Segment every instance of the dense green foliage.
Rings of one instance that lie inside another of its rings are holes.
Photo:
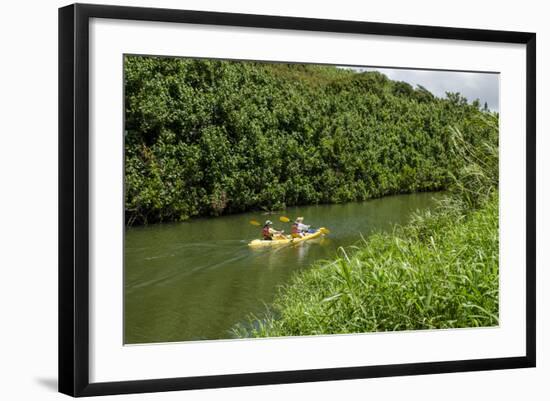
[[[381,233],[370,237],[351,249],[343,250],[334,261],[320,262],[307,271],[295,275],[291,283],[282,288],[273,305],[264,317],[252,317],[250,328],[237,327],[235,331],[237,336],[285,336],[379,331],[490,326],[498,324],[498,259],[499,251],[498,228],[498,120],[493,115],[482,123],[491,135],[474,146],[465,143],[461,132],[454,128],[451,133],[452,151],[460,161],[451,189],[452,194],[435,211],[417,215],[409,225],[395,228],[393,233]]]
[[[453,174],[458,174],[458,158],[450,150],[453,145],[447,127],[457,124],[466,143],[474,143],[488,135],[478,124],[479,118],[487,113],[479,109],[479,103],[469,104],[458,94],[448,94],[446,99],[439,99],[423,88],[416,89],[403,82],[394,82],[378,72],[358,73],[336,67],[128,56],[125,60],[125,154],[126,220],[128,224],[168,221],[181,221],[195,215],[215,215],[259,209],[270,210],[292,205],[354,201],[398,193],[448,188]]]

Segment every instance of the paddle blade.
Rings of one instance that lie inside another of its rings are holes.
[[[282,216],[278,219],[282,222],[286,223],[290,222],[290,219],[289,218],[285,216]]]
[[[258,221],[254,220],[250,220],[250,224],[255,226],[259,226],[261,225]]]

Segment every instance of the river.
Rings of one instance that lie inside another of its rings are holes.
[[[161,224],[127,228],[125,235],[125,277],[124,328],[126,344],[218,339],[231,337],[231,328],[238,323],[245,323],[249,313],[261,314],[272,300],[279,286],[288,282],[293,273],[309,267],[315,260],[333,258],[338,247],[352,245],[373,232],[391,230],[393,225],[406,223],[414,211],[434,207],[436,198],[442,197],[440,192],[392,196],[358,203],[310,206],[287,208],[285,212],[268,215],[249,213],[212,218],[199,218],[180,223]],[[323,238],[292,246],[252,249],[247,246],[249,241],[260,236],[260,228],[249,223],[252,218],[263,223],[267,218],[275,222],[274,227],[290,233],[290,223],[279,223],[279,216],[304,216],[306,223],[316,227],[323,226],[330,229],[330,234]]]

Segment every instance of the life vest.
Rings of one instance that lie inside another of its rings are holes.
[[[262,230],[262,234],[264,238],[271,238],[270,228],[267,224],[266,226],[264,226]]]
[[[298,225],[297,223],[293,223],[292,225],[291,232],[293,234],[300,234],[300,229],[299,231]]]

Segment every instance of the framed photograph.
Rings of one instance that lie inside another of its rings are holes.
[[[77,4],[59,9],[59,391],[74,396],[84,396],[534,367],[535,359],[535,33],[194,11]]]

